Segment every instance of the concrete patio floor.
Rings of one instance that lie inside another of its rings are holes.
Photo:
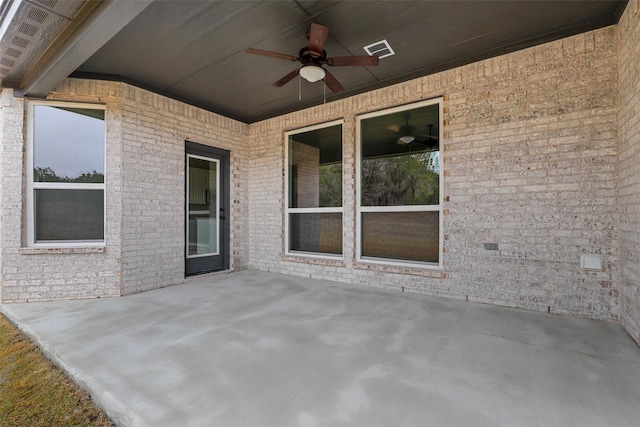
[[[615,324],[353,286],[250,270],[200,279],[185,284],[121,298],[5,305],[0,310],[33,338],[56,363],[64,368],[120,426],[367,426],[640,426],[640,348]]]

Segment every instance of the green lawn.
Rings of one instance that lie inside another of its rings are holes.
[[[94,406],[88,396],[81,390],[47,359],[42,354],[36,346],[10,323],[4,316],[0,315],[0,427],[36,427],[41,426],[59,427],[82,426],[113,426],[104,413]]]

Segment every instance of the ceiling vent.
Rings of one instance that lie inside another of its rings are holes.
[[[367,54],[371,56],[376,55],[381,59],[390,56],[394,55],[395,53],[389,44],[386,39],[381,41],[373,43],[364,47],[364,49],[367,53]]]

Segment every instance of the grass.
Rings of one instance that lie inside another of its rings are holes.
[[[90,398],[48,360],[32,342],[9,322],[4,316],[0,315],[0,427],[51,427],[92,426],[109,427],[113,426],[104,413],[92,404]]]

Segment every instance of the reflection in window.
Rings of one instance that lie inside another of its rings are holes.
[[[364,115],[359,118],[360,132],[359,194],[358,213],[360,232],[358,246],[360,259],[402,262],[440,264],[440,227],[441,209],[439,132],[440,126],[440,104],[436,101],[428,101],[417,105]]]
[[[104,222],[103,190],[35,189],[35,241],[57,241],[72,240],[76,241],[87,240],[99,240],[103,238]]]
[[[439,260],[439,212],[429,211],[431,212],[362,212],[362,256],[369,257],[435,263]]]
[[[53,102],[34,102],[29,104],[29,151],[31,155],[29,161],[33,171],[29,178],[28,211],[34,221],[28,225],[29,244],[49,243],[100,242],[104,240],[105,215],[104,208],[105,158],[105,111],[103,107]]]
[[[33,154],[34,182],[59,182],[104,183],[104,135],[105,131],[104,110],[69,108],[47,105],[35,105],[33,113],[34,126],[33,131]]]
[[[438,158],[437,153],[432,151],[424,152],[402,153],[381,158],[364,158],[361,163],[362,201],[362,206],[395,206],[418,205],[437,205],[439,201],[439,174],[435,166]]]
[[[290,213],[289,231],[289,249],[293,251],[312,252],[330,254],[340,254],[342,251],[342,213]]]
[[[193,155],[187,155],[188,167],[188,210],[187,233],[187,257],[219,254],[218,237],[220,233],[218,187],[219,189],[219,168],[218,161],[214,159],[199,158]]]
[[[339,255],[342,254],[342,124],[317,128],[311,130],[289,134],[287,144],[288,184],[287,203],[288,232],[287,251]]]

